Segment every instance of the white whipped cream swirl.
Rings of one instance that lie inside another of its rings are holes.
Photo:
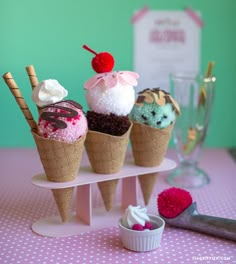
[[[123,226],[124,226],[127,228],[132,229],[132,226],[135,224],[139,224],[143,226],[144,226],[146,221],[150,222],[150,219],[148,215],[147,214],[147,210],[146,208],[142,208],[139,206],[135,206],[129,205],[127,209],[126,209],[121,221],[122,221]]]
[[[53,79],[48,79],[50,80],[45,80],[39,83],[33,90],[32,95],[32,99],[37,105],[41,107],[44,106],[54,103],[56,103],[60,101],[68,95],[68,91],[62,86],[60,85],[58,81]]]

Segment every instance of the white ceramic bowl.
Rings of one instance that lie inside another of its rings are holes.
[[[149,215],[151,224],[152,224],[153,228],[152,230],[137,231],[135,230],[129,229],[123,226],[120,218],[120,221],[119,219],[120,236],[124,247],[128,249],[133,251],[144,252],[153,250],[159,247],[165,225],[165,221],[161,218],[158,216],[153,215]]]

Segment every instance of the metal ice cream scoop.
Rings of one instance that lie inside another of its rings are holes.
[[[188,208],[184,210],[181,214],[174,218],[166,218],[162,216],[161,216],[165,221],[167,224],[172,226],[179,227],[192,230],[219,237],[236,241],[236,220],[229,219],[199,214],[197,210],[197,206],[196,202],[193,202]]]

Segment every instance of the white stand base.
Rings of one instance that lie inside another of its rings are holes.
[[[118,221],[122,214],[124,209],[129,205],[138,205],[137,184],[137,179],[138,175],[147,175],[151,173],[157,173],[175,168],[176,164],[174,161],[165,158],[160,166],[152,167],[144,167],[136,166],[132,160],[126,161],[122,169],[119,173],[111,174],[97,174],[91,171],[90,166],[81,167],[78,177],[74,181],[61,183],[49,182],[44,174],[35,175],[32,180],[33,184],[40,187],[51,189],[58,189],[70,187],[77,187],[76,211],[66,223],[62,223],[60,216],[53,216],[39,220],[32,225],[32,230],[38,234],[49,237],[62,237],[74,235],[85,232],[100,229],[104,227],[117,225]],[[111,211],[107,212],[104,208],[93,208],[92,204],[91,189],[91,184],[106,181],[119,178],[122,182],[121,206],[114,205]]]
[[[107,227],[111,227],[118,224],[118,222],[123,212],[120,205],[116,205],[110,212],[106,212],[104,208],[94,208],[93,213],[97,216],[92,219],[92,225],[88,225],[81,221],[76,215],[76,213],[72,214],[70,219],[66,223],[62,223],[60,216],[52,216],[38,220],[32,225],[32,229],[36,234],[41,235],[47,237],[65,237],[69,236],[76,235],[86,232],[93,231]],[[104,220],[106,224],[104,226]]]

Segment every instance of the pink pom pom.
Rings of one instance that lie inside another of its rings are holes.
[[[141,231],[145,230],[143,229],[145,228],[141,225],[139,224],[135,224],[132,226],[132,230]]]
[[[144,230],[145,229],[147,229],[152,230],[152,224],[149,222],[145,222]]]
[[[87,121],[82,109],[79,109],[72,104],[67,101],[62,101],[54,105],[54,106],[50,105],[46,107],[42,108],[39,119],[38,126],[38,134],[46,138],[51,139],[62,141],[69,143],[71,143],[77,140],[84,135],[87,131]],[[73,117],[67,117],[62,115],[67,113],[67,111],[62,109],[57,108],[56,106],[63,107],[77,111],[77,115]],[[65,128],[60,128],[53,126],[53,119],[60,121],[65,124]],[[51,119],[52,120],[48,121],[42,118],[42,113],[52,113]],[[53,113],[57,114],[54,117]]]
[[[186,191],[182,189],[174,187],[172,187],[160,193],[157,200],[157,204],[159,212],[161,215],[167,218],[174,218],[178,216],[180,214],[188,207],[192,204],[192,198],[189,192]]]

